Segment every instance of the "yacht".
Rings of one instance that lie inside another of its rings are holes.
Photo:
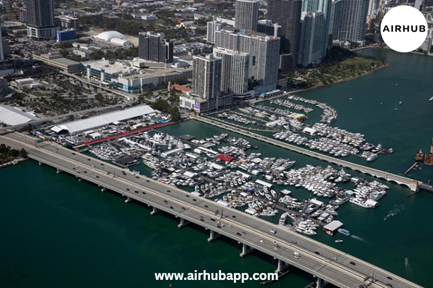
[[[369,199],[365,201],[360,198],[359,198],[356,197],[351,199],[348,201],[358,206],[365,208],[374,208],[378,206],[380,204],[374,200],[370,199]]]
[[[372,153],[365,159],[369,162],[371,162],[377,159],[378,157],[378,155],[374,153]]]
[[[386,191],[375,191],[373,192],[372,192],[370,196],[371,198],[372,199],[376,201],[377,201],[383,197],[384,195],[385,197]]]

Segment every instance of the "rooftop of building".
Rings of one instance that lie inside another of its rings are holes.
[[[135,79],[151,77],[160,76],[166,76],[172,74],[177,74],[185,71],[192,70],[192,67],[184,68],[174,68],[170,67],[170,68],[159,69],[154,69],[150,68],[140,69],[140,73],[138,74],[128,75],[123,77],[123,78],[130,79]]]
[[[279,40],[280,38],[278,37],[270,36],[264,33],[259,32],[255,31],[247,30],[239,30],[235,29],[232,27],[227,27],[223,29],[215,32],[227,32],[241,36],[250,37],[256,37],[266,41]]]
[[[130,108],[124,110],[112,112],[89,118],[70,122],[54,126],[51,130],[58,133],[58,132],[66,130],[70,133],[76,133],[107,125],[116,121],[122,121],[153,113],[156,111],[149,106],[145,105],[141,105]]]
[[[0,122],[9,125],[16,125],[26,123],[33,120],[38,120],[38,118],[15,107],[4,105],[0,105]]]
[[[89,65],[92,69],[99,70],[97,71],[103,70],[107,73],[112,74],[123,74],[127,73],[127,74],[131,73],[135,74],[138,70],[137,68],[131,66],[133,65],[127,61],[111,61],[104,58],[100,60],[90,61],[81,62],[82,65],[87,66]]]
[[[190,93],[185,95],[179,96],[182,98],[188,98],[186,99],[194,100],[194,101],[202,103],[207,102],[207,100],[198,96],[193,93]]]
[[[176,84],[172,85],[173,88],[180,91],[187,92],[192,91],[192,89],[188,87],[182,85]]]

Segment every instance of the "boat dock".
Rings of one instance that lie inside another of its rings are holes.
[[[420,181],[384,171],[370,167],[355,163],[354,163],[330,156],[326,155],[297,146],[274,139],[258,134],[247,131],[242,128],[218,121],[217,119],[209,119],[204,117],[191,115],[190,118],[215,126],[249,137],[289,150],[337,165],[341,167],[348,168],[355,171],[401,185],[407,186],[412,191],[416,191],[419,189],[433,190],[433,186],[425,184]]]
[[[418,163],[416,162],[412,165],[411,166],[411,167],[406,170],[404,174],[406,175],[407,174],[413,169],[417,167]]]

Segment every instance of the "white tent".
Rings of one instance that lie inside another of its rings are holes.
[[[5,105],[0,105],[0,122],[9,125],[16,125],[23,124],[29,122],[33,120],[38,120],[39,118],[13,107]]]
[[[107,125],[116,121],[121,121],[134,118],[154,112],[155,110],[149,106],[145,105],[141,106],[137,106],[127,109],[119,111],[109,113],[81,120],[74,121],[52,127],[51,130],[57,132],[62,130],[66,130],[72,134],[93,129]]]

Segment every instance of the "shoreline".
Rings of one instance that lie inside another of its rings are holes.
[[[291,91],[287,91],[281,95],[276,96],[267,98],[250,100],[251,105],[252,104],[256,104],[261,102],[268,101],[276,99],[292,94],[296,93],[300,93],[320,88],[329,87],[333,85],[338,84],[345,82],[354,80],[371,74],[384,68],[390,67],[391,65],[390,63],[386,63],[386,64],[364,74],[353,77],[346,78],[333,82],[330,84],[326,85],[322,83],[316,85],[308,88],[295,90]]]
[[[331,87],[333,85],[353,80],[369,75],[384,68],[390,67],[391,65],[390,63],[386,63],[386,64],[364,74],[353,77],[345,78],[346,79],[341,79],[330,84],[326,85],[322,83],[316,85],[308,88],[291,91],[289,91],[281,95],[276,96],[268,98],[252,101],[253,104],[262,102],[276,99],[289,95],[289,94],[300,93],[308,91],[315,89],[327,87]],[[369,47],[367,48],[371,48],[373,47]]]
[[[366,73],[361,75],[358,75],[354,77],[352,77],[341,79],[330,84],[326,85],[322,83],[312,87],[307,88],[301,91],[305,91],[323,87],[329,87],[335,84],[337,84],[353,80],[364,77],[382,69],[383,68],[390,67],[391,65],[390,63],[386,63],[386,65],[384,65]]]
[[[398,53],[402,53],[400,52],[398,52],[392,49],[387,46],[382,47],[374,46],[365,46],[367,47],[362,47],[351,50],[352,51],[354,52],[367,49],[385,49],[393,51]],[[408,54],[406,53],[412,54],[424,56],[433,56],[433,53],[430,53],[424,54],[424,52],[418,52],[415,50],[410,52],[404,53],[401,54]]]
[[[6,162],[2,164],[0,164],[0,168],[2,168],[7,167],[12,165],[16,165],[24,161],[28,160],[28,158],[17,158],[8,162]]]

